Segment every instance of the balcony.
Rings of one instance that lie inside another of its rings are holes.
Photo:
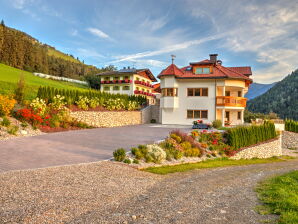
[[[152,87],[154,86],[149,83],[144,82],[144,81],[135,80],[134,83],[137,84],[151,88],[154,88]]]
[[[246,107],[246,105],[247,99],[243,97],[224,96],[217,96],[216,99],[216,106],[233,107]]]
[[[101,81],[101,84],[125,84],[132,83],[132,80],[105,80]]]
[[[155,95],[151,93],[146,92],[144,91],[136,90],[135,89],[134,94],[139,95],[137,94],[141,95],[155,97]]]

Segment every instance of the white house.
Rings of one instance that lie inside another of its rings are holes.
[[[217,59],[217,54],[210,54],[210,58],[199,62],[194,62],[185,67],[179,69],[174,63],[170,65],[159,74],[160,81],[161,95],[160,103],[161,111],[160,122],[163,124],[191,124],[195,120],[203,120],[204,123],[210,123],[215,120],[221,120],[226,125],[234,125],[243,123],[244,111],[246,104],[246,99],[243,95],[248,91],[248,87],[253,81],[249,78],[252,74],[250,67],[224,67],[221,61]]]
[[[148,102],[151,104],[155,104],[155,95],[153,92],[153,86],[152,82],[156,82],[156,79],[149,69],[137,69],[128,67],[126,68],[124,67],[123,69],[116,71],[110,71],[97,74],[101,77],[101,86],[100,90],[102,91],[109,92],[115,94],[119,93],[120,94],[137,95],[141,95],[147,98]]]

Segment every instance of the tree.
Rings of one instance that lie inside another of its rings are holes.
[[[91,88],[96,89],[100,89],[100,83],[101,81],[100,76],[96,75],[87,75],[85,78],[85,79],[88,83],[90,87]]]
[[[20,75],[20,78],[17,84],[17,86],[15,90],[15,99],[19,104],[23,104],[24,100],[25,92],[25,80],[24,75],[22,72]]]
[[[0,25],[5,26],[4,20],[2,18],[1,23],[2,24]]]

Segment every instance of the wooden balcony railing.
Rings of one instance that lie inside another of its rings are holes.
[[[216,99],[216,105],[218,106],[222,106],[239,107],[246,107],[246,105],[247,99],[243,97],[224,96],[217,96]]]

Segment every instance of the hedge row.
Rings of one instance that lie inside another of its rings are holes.
[[[285,130],[288,131],[294,132],[298,133],[298,121],[290,120],[286,120],[285,123]]]
[[[47,102],[51,102],[56,95],[60,95],[65,97],[67,104],[71,105],[78,101],[79,97],[81,96],[85,97],[85,95],[88,99],[97,98],[102,101],[106,101],[110,99],[116,99],[118,98],[124,101],[132,101],[136,102],[140,105],[144,105],[147,102],[145,97],[139,95],[139,96],[123,94],[113,94],[105,92],[103,92],[95,90],[88,90],[84,91],[72,90],[58,89],[51,87],[39,87],[37,97],[38,97],[47,101]]]
[[[242,126],[229,129],[226,134],[227,142],[227,144],[231,146],[235,149],[239,149],[243,147],[245,147],[274,138],[277,136],[275,129],[275,125],[271,122],[266,122],[262,125]]]

